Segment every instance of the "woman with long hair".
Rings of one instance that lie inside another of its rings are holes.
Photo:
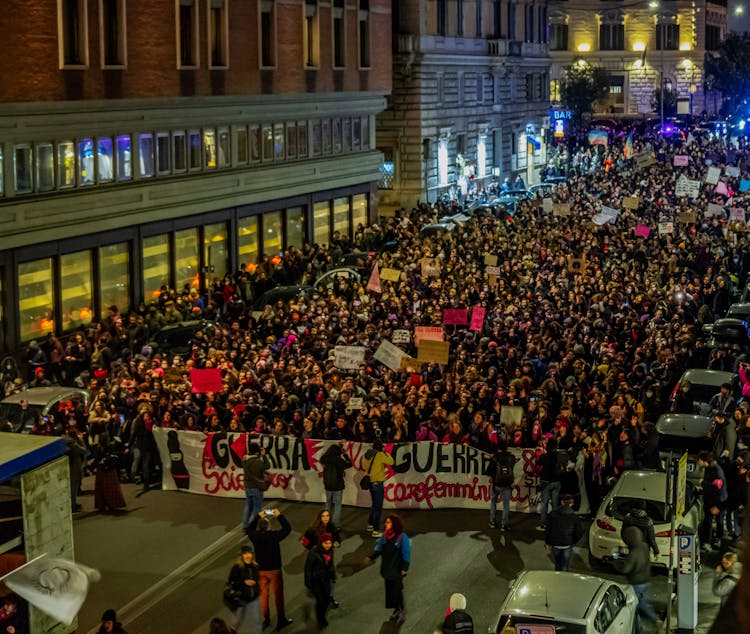
[[[108,513],[120,509],[125,508],[126,504],[122,493],[118,471],[119,456],[115,449],[114,443],[110,442],[108,432],[99,433],[97,443],[92,449],[93,458],[96,472],[95,479],[95,507],[99,512]]]
[[[230,608],[231,614],[229,624],[234,634],[261,634],[263,629],[262,616],[259,598],[259,570],[255,561],[255,557],[252,547],[248,545],[242,545],[240,551],[240,558],[231,568],[227,582],[227,586],[236,595],[236,604]]]
[[[330,603],[332,588],[332,584],[335,579],[335,570],[333,560],[333,536],[329,533],[325,533],[320,536],[319,543],[309,551],[305,565],[305,586],[315,598],[315,606],[317,623],[320,628],[325,628],[328,624],[326,613]]]
[[[331,536],[333,548],[339,548],[341,541],[340,530],[332,521],[330,512],[326,509],[322,509],[318,514],[312,526],[307,529],[299,541],[306,549],[311,550],[322,543],[324,535]],[[334,608],[338,608],[339,604],[334,597],[334,580],[331,578],[330,589],[330,605]],[[330,550],[331,557],[333,557],[333,550]]]

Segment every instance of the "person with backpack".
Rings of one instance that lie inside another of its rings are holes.
[[[489,462],[488,473],[492,482],[492,496],[490,502],[490,519],[489,526],[493,528],[497,527],[496,518],[497,499],[502,495],[503,505],[502,518],[500,526],[501,531],[509,531],[509,512],[511,497],[514,481],[514,467],[517,459],[507,450],[507,442],[501,438],[498,442],[498,450]]]
[[[699,529],[699,537],[703,550],[708,551],[720,548],[723,535],[724,517],[724,508],[728,495],[725,476],[723,470],[711,452],[700,452],[698,460],[698,467],[704,470],[702,486],[704,517]]]
[[[568,456],[567,452],[558,450],[556,438],[549,438],[546,442],[546,451],[539,457],[538,464],[540,471],[540,523],[538,527],[541,531],[546,529],[550,502],[553,510],[558,509],[562,478],[567,464]]]
[[[330,445],[321,457],[320,461],[323,466],[323,478],[326,500],[326,510],[331,514],[334,526],[340,526],[340,522],[343,494],[345,486],[344,474],[346,470],[352,466],[352,462],[350,458],[344,451],[340,443]]]

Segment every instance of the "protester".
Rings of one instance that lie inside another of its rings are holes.
[[[292,623],[292,619],[287,618],[286,614],[284,592],[284,584],[280,543],[291,533],[292,527],[286,517],[277,508],[273,508],[257,514],[251,521],[245,532],[255,548],[255,561],[258,568],[260,601],[264,629],[271,624],[269,601],[269,595],[272,590],[274,595],[277,619],[277,625],[275,631],[279,631]],[[272,529],[270,518],[276,519],[282,528],[276,530]]]
[[[267,489],[266,470],[271,466],[265,455],[265,450],[256,442],[250,442],[247,453],[243,458],[244,479],[246,498],[243,517],[243,526],[247,529],[262,508],[264,503],[263,491]]]
[[[215,616],[211,621],[209,625],[209,634],[231,634],[228,626],[224,620]]]
[[[126,634],[126,630],[122,626],[122,625],[117,619],[116,611],[113,609],[106,609],[102,615],[101,624],[96,634]]]
[[[573,548],[579,541],[584,533],[584,528],[580,519],[573,509],[574,497],[569,495],[563,495],[561,499],[561,505],[549,514],[545,540],[545,545],[551,552],[556,571],[569,571]]]
[[[384,447],[382,441],[376,440],[371,448],[365,454],[365,460],[363,466],[369,474],[370,482],[371,507],[369,512],[367,529],[370,533],[372,537],[381,537],[383,533],[379,530],[380,524],[380,519],[383,507],[384,497],[384,484],[386,477],[386,466],[393,465],[394,462],[392,457],[384,451]]]
[[[720,549],[724,530],[724,505],[728,498],[725,475],[723,471],[713,455],[707,452],[701,452],[698,459],[698,467],[703,469],[702,491],[704,516],[699,529],[699,536],[703,550],[707,551]]]
[[[252,547],[243,544],[240,549],[240,559],[231,568],[226,585],[239,595],[238,605],[231,610],[231,616],[229,622],[231,629],[237,634],[261,634],[263,628],[259,597],[259,572]]]
[[[326,496],[326,508],[331,515],[335,526],[340,526],[343,495],[345,486],[344,477],[345,471],[352,466],[351,460],[340,444],[336,443],[330,446],[321,457],[320,461],[323,466],[323,479]],[[340,436],[338,429],[336,434]]]
[[[493,488],[490,503],[490,520],[489,524],[491,528],[496,528],[496,513],[497,499],[502,496],[503,503],[502,518],[500,527],[503,532],[510,529],[509,518],[509,511],[514,479],[514,470],[516,459],[507,449],[507,441],[499,440],[497,446],[497,451],[489,463],[488,472],[491,478]]]
[[[385,520],[384,527],[384,532],[379,538],[372,553],[365,561],[366,565],[371,564],[376,558],[381,557],[380,573],[385,583],[385,608],[394,610],[390,619],[402,624],[405,620],[406,616],[403,593],[403,579],[408,572],[411,560],[411,541],[404,531],[403,523],[397,515],[388,515]]]
[[[315,608],[317,625],[321,628],[326,628],[328,624],[326,613],[330,605],[331,589],[332,582],[335,578],[335,569],[333,559],[333,536],[329,533],[324,533],[320,538],[319,543],[309,550],[305,565],[305,586],[315,599]]]
[[[71,507],[73,512],[80,511],[82,507],[77,502],[77,496],[83,479],[84,471],[84,461],[87,450],[82,435],[74,424],[68,425],[65,440],[69,463],[71,499]]]
[[[110,441],[108,433],[104,432],[98,436],[98,444],[91,449],[95,466],[94,506],[99,512],[110,513],[126,507],[126,503],[122,491],[117,469],[118,457],[114,444]]]
[[[742,565],[738,561],[737,554],[732,552],[726,552],[722,557],[720,564],[716,567],[712,587],[713,594],[720,598],[722,607],[726,603],[729,596],[736,586],[739,581],[742,574]]]
[[[621,531],[621,538],[625,529],[631,526],[635,526],[641,530],[643,539],[653,553],[653,557],[658,557],[659,551],[654,529],[654,523],[652,519],[646,511],[646,500],[635,500],[632,507],[628,512],[622,522]]]
[[[445,619],[442,626],[441,634],[473,634],[474,632],[472,617],[466,611],[466,598],[463,594],[455,593],[450,596],[449,607]]]

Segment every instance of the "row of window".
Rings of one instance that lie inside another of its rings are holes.
[[[108,306],[115,305],[123,312],[130,308],[132,300],[133,253],[140,254],[142,265],[142,289],[144,301],[149,302],[158,298],[162,284],[181,290],[186,287],[197,288],[225,275],[230,265],[230,249],[236,249],[239,263],[256,263],[263,254],[271,258],[290,246],[301,247],[307,240],[307,207],[299,206],[238,219],[236,236],[232,245],[226,221],[145,237],[136,250],[130,241],[20,263],[17,270],[19,335],[21,341],[28,341],[51,332],[67,332],[90,323],[95,314],[105,318]],[[367,224],[368,208],[366,193],[314,203],[312,211],[312,240],[320,244],[328,244],[334,231],[349,237],[360,224]]]
[[[118,135],[110,137],[87,137],[65,140],[12,145],[12,190],[16,195],[127,181],[137,178],[148,178],[242,166],[365,151],[370,149],[370,116],[341,117],[341,118],[211,127]],[[0,143],[0,195],[6,194],[3,178],[3,147]]]
[[[625,28],[623,23],[604,23],[599,25],[599,35],[598,50],[606,51],[625,50]],[[678,24],[670,23],[660,23],[655,26],[656,44],[656,50],[679,50],[680,42],[680,28]],[[554,23],[549,25],[550,32],[549,41],[551,51],[568,51],[569,43],[568,35],[569,31],[568,24],[560,23]]]
[[[517,22],[519,4],[511,0],[493,0],[487,1],[475,0],[475,24],[474,33],[470,36],[478,38],[486,36],[497,38],[506,38],[510,40],[516,40],[518,35]],[[468,35],[465,31],[466,8],[470,3],[463,0],[436,0],[436,31],[439,36],[453,35],[460,37]],[[530,4],[523,7],[523,42],[547,43],[547,6],[535,6]],[[484,6],[491,6],[491,29],[485,32],[483,23],[484,15]],[[455,9],[455,21],[449,14],[449,4],[453,4]]]
[[[188,69],[201,67],[201,29],[205,30],[206,62],[209,69],[229,69],[229,34],[230,0],[175,0],[176,59],[178,68]],[[89,66],[88,21],[88,0],[58,0],[58,15],[60,68],[85,68]],[[127,67],[127,0],[98,0],[101,63],[103,68],[121,69]],[[260,67],[273,69],[277,62],[277,10],[275,0],[261,0],[258,4],[258,42]],[[321,0],[304,0],[302,20],[303,47],[305,58],[303,62],[306,67],[318,67],[320,63]],[[334,68],[343,68],[347,66],[346,43],[346,0],[333,0],[331,10],[332,64]],[[358,68],[370,68],[370,19],[369,0],[358,0],[357,9]],[[243,32],[243,38],[250,35]]]

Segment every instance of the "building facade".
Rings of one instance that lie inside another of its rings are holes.
[[[401,0],[393,5],[393,87],[387,110],[378,116],[377,143],[384,156],[379,203],[385,207],[413,206],[417,200],[433,201],[447,193],[453,197],[468,189],[485,187],[491,182],[521,175],[527,184],[539,178],[539,170],[546,161],[546,133],[549,111],[549,67],[546,1],[472,0]]]
[[[647,114],[656,111],[654,96],[661,86],[672,90],[683,105],[681,113],[700,115],[704,109],[711,113],[715,107],[714,100],[704,92],[704,58],[706,52],[716,49],[726,35],[727,16],[726,1],[686,0],[622,2],[615,0],[583,0],[573,3],[566,0],[550,0],[549,11],[550,54],[552,61],[550,94],[553,102],[559,101],[561,81],[566,67],[574,63],[587,63],[607,69],[609,76],[609,94],[606,100],[596,105],[597,112],[619,115]]]
[[[0,350],[9,350],[51,332],[65,334],[104,314],[113,303],[123,312],[158,295],[160,287],[204,286],[240,266],[307,242],[328,243],[334,231],[350,235],[375,214],[381,160],[375,146],[375,121],[390,91],[391,51],[376,48],[378,42],[391,40],[390,0],[37,0],[5,0],[0,18],[0,34],[5,46],[0,66],[0,226]],[[18,59],[33,60],[19,71]]]

